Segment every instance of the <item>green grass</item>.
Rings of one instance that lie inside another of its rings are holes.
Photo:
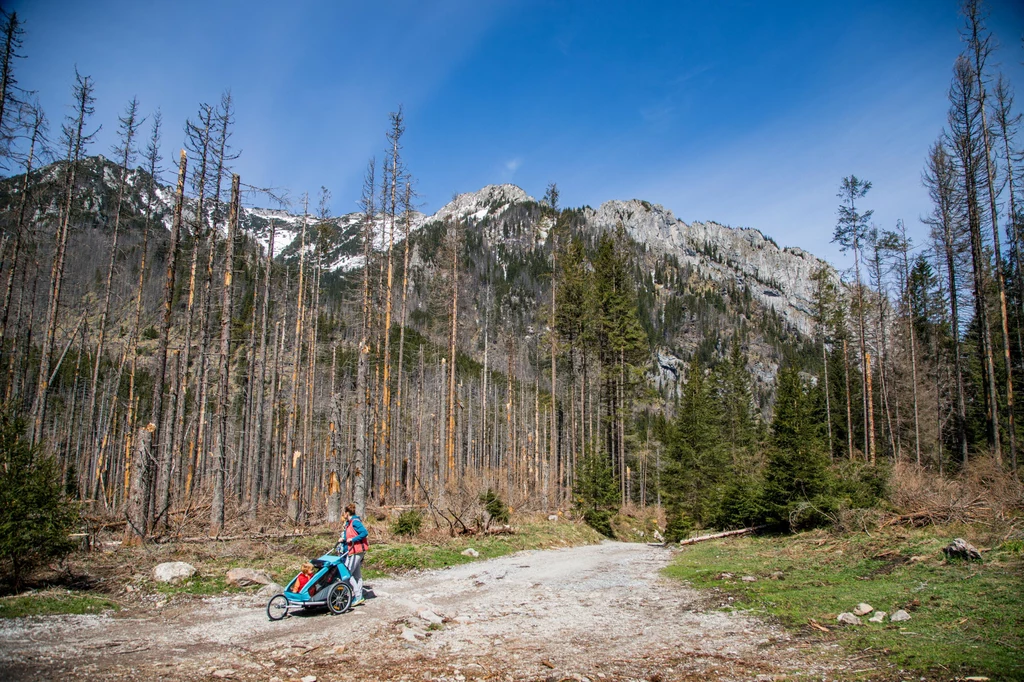
[[[70,592],[57,592],[33,593],[0,599],[0,618],[15,618],[39,615],[75,614],[90,614],[119,609],[120,605],[111,600],[94,595]]]
[[[154,591],[170,596],[184,594],[199,596],[208,596],[227,593],[241,593],[245,589],[227,585],[225,573],[227,569],[218,569],[214,572],[205,572],[201,575],[197,574],[191,578],[173,583],[154,583]]]
[[[903,669],[951,679],[955,675],[991,675],[998,679],[1024,679],[1024,608],[1020,607],[1024,588],[1024,558],[1012,542],[984,552],[985,562],[945,561],[940,549],[955,536],[930,529],[834,537],[820,533],[713,541],[684,548],[665,573],[700,588],[718,588],[735,598],[732,606],[777,618],[784,624],[827,639],[834,638],[853,651],[873,651]],[[866,623],[861,626],[837,626],[836,615],[851,610],[862,601],[891,614],[901,608],[911,613],[912,620],[900,623]],[[827,635],[808,626],[812,618],[832,631]],[[757,576],[757,582],[741,582],[741,576]],[[723,572],[735,575],[731,580],[718,578]],[[769,579],[775,572],[782,572],[782,579]]]
[[[505,555],[522,550],[596,543],[602,539],[597,532],[581,523],[551,522],[545,520],[525,519],[514,522],[515,534],[448,538],[433,542],[420,538],[397,537],[387,544],[371,544],[363,569],[364,578],[368,580],[402,573],[410,570],[442,568]],[[336,535],[332,533],[319,533],[295,538],[278,545],[248,552],[243,556],[211,556],[194,549],[195,554],[165,557],[161,560],[182,560],[194,564],[200,571],[193,578],[173,584],[152,583],[152,590],[169,596],[182,595],[204,596],[250,592],[257,588],[237,588],[226,584],[226,572],[235,566],[267,570],[278,584],[285,585],[295,577],[304,561],[323,554],[333,547]],[[460,552],[471,547],[480,553],[479,558],[464,556]]]
[[[364,570],[364,578],[371,579],[415,569],[435,569],[503,556],[522,550],[597,543],[602,539],[596,531],[580,523],[537,521],[515,523],[516,531],[515,535],[480,536],[450,538],[441,543],[430,543],[413,540],[371,547],[367,555]],[[460,554],[467,548],[474,548],[481,555],[476,558]]]

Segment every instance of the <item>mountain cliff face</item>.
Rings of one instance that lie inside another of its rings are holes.
[[[727,227],[714,222],[696,222],[688,224],[676,218],[669,209],[640,200],[605,202],[596,211],[586,210],[586,220],[599,230],[613,229],[620,221],[633,239],[655,251],[675,255],[681,263],[690,265],[703,277],[716,282],[734,281],[738,286],[749,288],[751,295],[766,308],[775,310],[804,334],[811,333],[810,307],[813,293],[810,275],[822,266],[829,267],[824,261],[799,248],[779,248],[775,242],[756,229]]]
[[[800,351],[812,329],[810,274],[827,263],[798,248],[783,249],[756,229],[732,228],[712,222],[683,223],[664,207],[632,199],[566,211],[570,232],[592,248],[601,233],[623,227],[633,254],[640,311],[652,345],[651,376],[655,386],[675,385],[687,369],[682,359],[697,354],[712,362],[724,354],[724,345],[734,332],[742,333],[752,375],[768,394],[782,354]],[[506,183],[459,195],[431,216],[416,213],[411,221],[410,319],[430,334],[430,297],[435,278],[445,270],[437,255],[448,223],[458,221],[464,229],[464,319],[477,321],[460,339],[471,355],[482,347],[482,311],[487,311],[490,325],[507,328],[529,340],[543,333],[548,320],[543,311],[550,301],[552,222],[538,202],[518,187]],[[274,259],[285,265],[297,261],[305,223],[307,254],[319,247],[325,271],[338,281],[355,280],[363,267],[362,214],[347,214],[322,222],[281,209],[244,207],[240,219],[243,258],[251,260],[269,245],[270,229],[274,229]],[[108,260],[118,175],[118,166],[100,156],[84,160],[80,177],[83,201],[73,229],[67,301],[95,292],[98,274]],[[147,210],[148,175],[135,169],[131,174],[122,214],[119,272],[122,299],[126,298],[140,261],[142,220]],[[57,214],[60,178],[55,165],[34,172],[31,184],[34,239],[45,264]],[[151,265],[145,306],[157,309],[168,240],[166,228],[151,233]],[[0,181],[0,220],[8,231],[14,227],[21,177]],[[154,223],[169,228],[173,211],[173,188],[159,186],[152,212]],[[406,227],[400,223],[392,236],[389,226],[379,221],[375,226],[374,249],[383,251],[391,240],[400,245]],[[186,201],[183,239],[187,246],[195,202]]]

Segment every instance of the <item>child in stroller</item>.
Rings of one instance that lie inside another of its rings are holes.
[[[267,607],[268,618],[273,621],[280,620],[294,610],[326,606],[331,614],[341,614],[349,609],[352,599],[351,575],[345,565],[346,551],[340,550],[340,545],[329,552],[303,565],[303,569],[289,584],[283,594],[276,595],[269,600]]]

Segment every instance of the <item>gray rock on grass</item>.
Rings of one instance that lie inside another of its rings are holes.
[[[853,625],[862,625],[860,618],[849,612],[842,612],[837,617],[837,622],[842,624]]]
[[[265,585],[252,595],[252,603],[257,604],[263,604],[273,597],[284,592],[284,588],[280,585],[272,582],[271,584]]]
[[[973,560],[982,560],[982,556],[979,550],[963,538],[955,538],[948,546],[944,547],[942,551],[950,558],[958,558],[970,561]]]
[[[857,616],[863,616],[875,610],[870,604],[861,602],[853,611],[853,614]]]
[[[898,622],[907,621],[911,619],[910,614],[906,611],[901,609],[893,613],[890,617],[890,622]]]
[[[886,618],[887,613],[883,611],[876,611],[874,615],[870,619],[869,617],[869,622],[877,623],[881,623],[885,621],[885,616]]]
[[[234,568],[227,571],[226,580],[228,584],[241,587],[255,585],[266,585],[273,584],[274,580],[266,571],[247,568]]]
[[[171,583],[176,583],[186,579],[190,578],[196,574],[197,570],[194,566],[185,562],[175,561],[177,562],[167,562],[157,565],[153,570],[153,579],[158,582]]]

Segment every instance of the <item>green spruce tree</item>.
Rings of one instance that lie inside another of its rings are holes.
[[[795,366],[789,365],[780,369],[768,459],[765,471],[762,503],[764,522],[794,527],[825,522],[824,513],[828,510],[827,497],[830,480],[826,447],[823,441],[819,422],[813,418],[813,398],[801,379]]]
[[[582,515],[586,523],[608,537],[612,537],[613,533],[610,522],[620,503],[618,490],[609,461],[603,454],[588,452],[579,461],[576,472],[576,484],[573,490],[575,507]]]
[[[669,438],[668,463],[664,479],[667,521],[666,536],[670,541],[678,540],[695,527],[704,527],[718,517],[723,499],[728,467],[728,450],[722,438],[722,429],[717,405],[698,359],[694,357],[690,366],[688,380],[680,400],[678,415]]]
[[[60,470],[52,456],[42,454],[41,445],[33,445],[25,438],[26,422],[6,411],[0,415],[0,562],[11,579],[16,590],[21,588],[30,571],[50,561],[63,559],[75,548],[68,536],[76,530],[79,519],[77,507],[68,497],[62,483]]]

